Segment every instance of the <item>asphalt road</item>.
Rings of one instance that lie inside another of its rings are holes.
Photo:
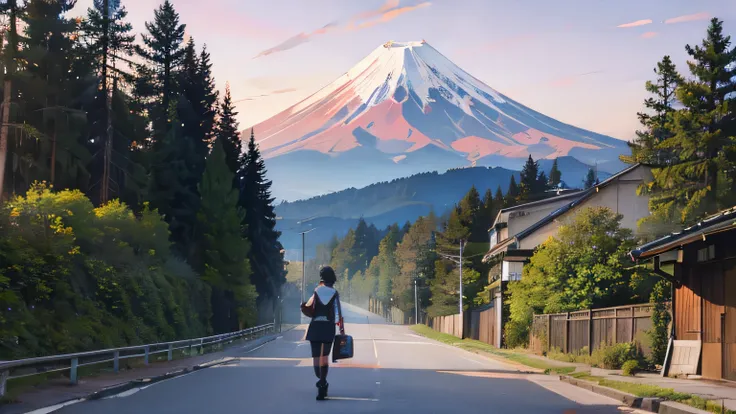
[[[377,316],[355,308],[345,309],[346,329],[355,339],[355,358],[332,365],[329,373],[330,401],[315,401],[316,390],[308,343],[302,341],[304,327],[286,332],[277,339],[249,352],[233,350],[236,359],[230,363],[198,371],[102,400],[84,402],[64,407],[56,414],[189,413],[265,413],[339,413],[343,414],[366,413],[566,413],[608,413],[633,412],[616,401],[562,382],[551,376],[523,373],[506,364],[414,335],[407,327],[387,324]]]

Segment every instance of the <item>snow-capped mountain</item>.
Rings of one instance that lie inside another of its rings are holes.
[[[304,100],[254,127],[257,140],[274,182],[274,195],[278,198],[295,199],[427,171],[469,166],[498,166],[519,169],[529,154],[537,159],[571,156],[603,171],[614,172],[622,167],[617,156],[628,151],[626,142],[562,123],[528,108],[496,91],[457,66],[425,41],[404,43],[390,42],[380,46],[341,77]]]

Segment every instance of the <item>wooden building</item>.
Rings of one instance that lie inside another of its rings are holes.
[[[673,313],[672,334],[662,375],[700,375],[705,378],[736,381],[736,206],[711,217],[692,227],[644,245],[631,252],[632,259],[638,262],[653,260],[655,272],[673,283]]]

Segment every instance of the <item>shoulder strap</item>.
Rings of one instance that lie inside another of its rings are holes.
[[[338,308],[339,322],[340,329],[340,333],[343,335],[345,334],[344,323],[344,322],[341,309],[341,303],[339,295],[339,292],[336,291],[336,304]]]

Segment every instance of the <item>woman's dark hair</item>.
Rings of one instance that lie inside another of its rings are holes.
[[[334,270],[329,266],[325,266],[320,269],[320,280],[324,282],[325,285],[329,286],[333,286],[336,282],[336,276]]]

